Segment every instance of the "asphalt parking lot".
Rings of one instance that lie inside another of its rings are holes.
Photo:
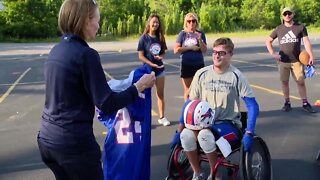
[[[253,89],[260,106],[260,113],[256,131],[266,142],[271,153],[274,179],[279,180],[287,180],[300,179],[316,180],[320,179],[320,169],[317,165],[315,159],[320,147],[320,107],[314,107],[319,112],[315,114],[309,114],[302,110],[300,100],[295,83],[291,80],[290,85],[293,110],[287,113],[281,111],[283,100],[276,64],[267,52],[264,42],[264,37],[246,38],[233,38],[236,46],[232,64],[241,70],[247,77]],[[16,180],[25,179],[54,179],[53,173],[41,162],[36,141],[44,99],[43,64],[49,50],[55,44],[6,44],[0,43],[0,148],[0,179]],[[170,149],[170,143],[178,123],[183,102],[181,81],[179,75],[180,62],[179,56],[172,53],[173,42],[169,41],[168,45],[169,49],[165,58],[166,70],[166,83],[165,87],[166,107],[166,117],[173,122],[170,127],[163,127],[157,124],[157,111],[155,97],[153,97],[152,146],[151,163],[151,179],[163,179],[167,176],[166,165]],[[126,78],[129,72],[141,64],[138,60],[136,49],[137,42],[128,41],[124,42],[104,42],[90,43],[90,45],[99,51],[103,67],[108,78],[122,79]],[[320,100],[320,75],[306,79],[308,100],[313,104],[316,100]],[[320,74],[320,36],[310,36],[316,59],[316,69]],[[106,129],[96,120],[94,126],[95,134],[99,144],[103,147]],[[208,52],[204,58],[207,65],[211,64],[211,57]],[[208,39],[209,52],[214,39]]]

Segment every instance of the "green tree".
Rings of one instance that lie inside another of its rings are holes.
[[[135,34],[138,33],[134,30],[136,29],[135,26],[136,22],[135,24],[135,15],[132,14],[132,16],[131,14],[127,20],[126,31],[127,36],[128,35]]]
[[[143,0],[120,0],[122,1],[116,0],[100,0],[99,3],[100,8],[101,18],[103,21],[107,20],[107,26],[112,25],[113,27],[117,27],[117,32],[121,34],[122,35],[127,35],[127,28],[126,30],[128,19],[132,16],[130,15],[134,15],[134,17],[142,17],[144,12],[147,7],[145,7],[145,1]],[[119,18],[123,22],[119,23]],[[119,26],[121,26],[121,30],[120,31]]]
[[[5,36],[9,37],[18,38],[44,38],[52,36],[56,36],[58,31],[57,26],[57,9],[61,4],[62,0],[58,0],[54,2],[50,0],[45,1],[35,0],[16,0],[18,1],[3,0],[2,2],[5,7],[2,13],[5,20],[5,27],[2,32]]]
[[[243,1],[240,12],[241,12],[241,19],[242,17],[244,27],[249,28],[247,29],[265,28],[269,28],[273,27],[276,22],[278,22],[278,18],[277,13],[273,10],[277,7],[279,7],[278,1],[276,0],[258,0],[254,1],[250,0],[243,0]]]
[[[297,1],[297,9],[295,10],[297,15],[298,20],[302,23],[306,24],[307,25],[315,24],[319,26],[320,26],[320,1],[310,0],[299,0],[301,1]]]

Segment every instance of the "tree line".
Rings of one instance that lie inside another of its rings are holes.
[[[149,15],[153,13],[160,15],[164,28],[165,34],[170,35],[176,34],[183,29],[183,21],[186,13],[191,12],[198,14],[200,23],[200,28],[207,33],[226,32],[230,32],[242,30],[267,29],[272,29],[281,23],[281,9],[287,6],[293,7],[296,13],[295,20],[308,26],[310,25],[320,27],[320,0],[160,0],[98,0],[101,16],[101,27],[98,33],[103,36],[127,36],[141,34],[143,31]],[[56,37],[60,35],[57,23],[59,8],[64,0],[0,0],[4,8],[0,12],[0,39],[21,38],[45,38]]]

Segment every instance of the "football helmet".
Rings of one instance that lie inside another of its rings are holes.
[[[214,111],[206,101],[196,100],[191,100],[185,107],[184,111],[183,116],[185,127],[190,129],[193,130],[200,130],[211,125],[214,118],[215,111],[214,113]]]

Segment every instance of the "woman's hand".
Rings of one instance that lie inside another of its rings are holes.
[[[152,63],[150,64],[149,65],[153,68],[158,68],[159,69],[164,68],[164,65],[159,66],[159,65]]]
[[[198,46],[192,46],[190,47],[192,51],[199,51],[200,49],[200,47]]]
[[[155,55],[154,58],[154,59],[158,60],[162,60],[163,58],[163,57],[159,55]]]
[[[149,74],[145,74],[134,84],[136,87],[138,91],[138,92],[142,92],[144,89],[153,87],[155,83],[156,78],[155,77],[155,73],[153,71]]]
[[[200,40],[201,40],[201,33],[197,31],[194,33],[197,35],[197,39]]]

